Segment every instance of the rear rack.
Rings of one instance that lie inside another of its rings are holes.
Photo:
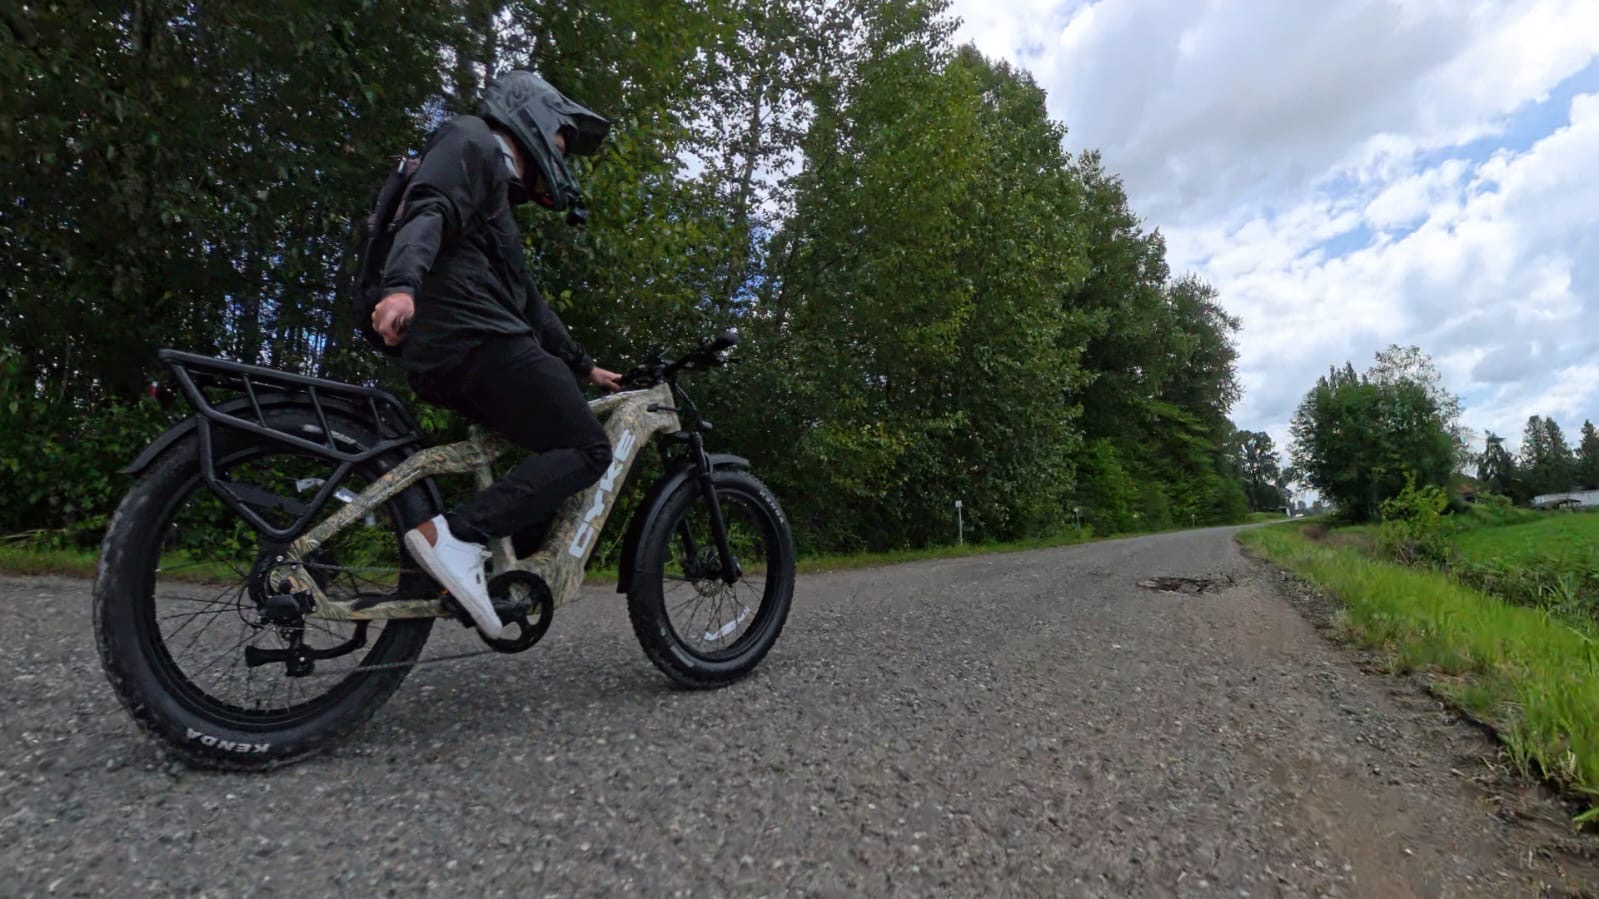
[[[303,532],[356,465],[389,452],[422,441],[421,429],[400,401],[387,391],[165,348],[157,356],[171,369],[191,407],[197,412],[202,473],[208,486],[231,508],[272,540],[291,541]],[[294,524],[287,528],[276,528],[260,516],[215,471],[213,426],[235,429],[280,442],[333,462],[337,466]],[[320,426],[320,442],[269,425],[264,410],[289,405],[311,408]],[[335,405],[340,412],[360,418],[379,438],[369,446],[360,445],[352,436],[337,433],[328,423],[328,405]],[[207,393],[208,389],[227,398],[214,401]]]

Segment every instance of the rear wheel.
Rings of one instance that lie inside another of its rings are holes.
[[[136,721],[186,761],[206,768],[267,768],[314,752],[371,715],[398,686],[422,650],[433,624],[431,619],[354,622],[276,618],[263,614],[262,599],[276,591],[275,552],[204,484],[196,436],[175,443],[129,490],[108,528],[94,594],[95,631],[104,669],[117,693]],[[328,595],[379,597],[414,591],[425,583],[399,544],[402,531],[433,514],[424,490],[414,487],[334,536],[306,565]],[[261,436],[218,429],[215,433],[216,470],[240,498],[277,527],[292,523],[332,470],[332,463]],[[267,425],[319,441],[323,428],[312,411],[289,408],[267,411]],[[327,427],[340,439],[358,446],[373,439],[359,422],[331,415]],[[342,486],[357,493],[399,459],[390,457],[359,468]]]
[[[787,520],[772,493],[756,478],[739,471],[716,471],[712,476],[733,554],[742,572],[730,585],[722,575],[722,569],[700,485],[691,479],[675,491],[641,533],[628,604],[634,631],[650,660],[673,681],[688,687],[718,687],[745,676],[758,665],[779,638],[790,609],[795,578],[793,542]]]

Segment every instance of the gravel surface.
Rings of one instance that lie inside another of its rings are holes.
[[[1560,804],[1504,777],[1491,744],[1409,683],[1368,670],[1359,654],[1329,643],[1294,603],[1305,597],[1279,575],[1240,554],[1227,528],[1022,553],[923,563],[802,578],[787,631],[754,677],[720,692],[672,690],[634,643],[621,597],[601,586],[559,613],[549,637],[530,653],[419,667],[369,725],[325,755],[266,775],[214,775],[174,765],[129,722],[100,673],[88,618],[89,584],[66,579],[0,578],[0,622],[9,641],[0,671],[0,896],[972,895],[977,896],[1579,896],[1599,880],[1593,840],[1574,836]],[[439,626],[429,656],[476,645],[460,627]],[[1212,590],[1138,587],[1161,576],[1215,580]]]

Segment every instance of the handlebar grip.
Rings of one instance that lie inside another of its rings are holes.
[[[730,328],[725,331],[713,341],[709,344],[708,351],[715,352],[735,346],[739,343],[739,336],[738,331],[734,328]]]

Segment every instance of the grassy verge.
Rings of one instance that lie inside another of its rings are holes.
[[[60,575],[90,578],[94,576],[99,553],[91,550],[43,548],[19,544],[0,544],[0,572],[23,575]]]
[[[1342,604],[1342,624],[1355,639],[1381,652],[1397,670],[1428,674],[1436,690],[1494,728],[1518,765],[1529,775],[1541,775],[1588,797],[1590,808],[1579,820],[1599,821],[1599,631],[1587,623],[1571,621],[1540,610],[1510,605],[1437,573],[1370,559],[1357,548],[1309,540],[1298,525],[1282,525],[1243,533],[1241,541],[1334,595]]]

